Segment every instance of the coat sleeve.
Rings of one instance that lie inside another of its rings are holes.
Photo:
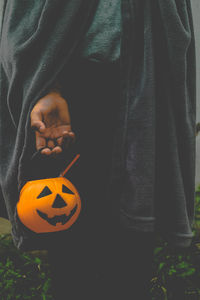
[[[0,181],[9,218],[12,224],[12,229],[14,241],[17,247],[23,247],[25,239],[24,234],[18,225],[15,215],[15,210],[19,195],[19,188],[23,182],[27,180],[29,172],[29,163],[34,151],[33,134],[30,127],[30,112],[35,103],[49,90],[56,79],[62,71],[76,56],[77,49],[80,42],[89,25],[98,0],[58,0],[45,0],[37,1],[15,0],[7,0],[5,8],[1,34],[0,47],[0,157]]]
[[[90,21],[91,11],[94,9],[96,0],[90,1],[82,1],[78,0],[74,1],[53,1],[44,0],[38,1],[20,1],[8,0],[6,6],[4,19],[2,28],[1,51],[2,58],[1,63],[8,78],[10,91],[8,101],[10,113],[15,123],[19,121],[22,106],[26,105],[26,97],[21,97],[20,106],[19,101],[13,100],[17,97],[12,97],[16,88],[19,94],[20,87],[24,96],[28,94],[30,87],[33,94],[33,85],[38,91],[47,86],[54,81],[57,75],[65,63],[69,60],[76,50],[76,48]]]
[[[121,140],[116,138],[115,151],[113,155],[117,172],[112,176],[116,181],[117,193],[120,197],[120,219],[123,225],[134,230],[159,232],[175,245],[186,247],[190,245],[193,236],[192,229],[194,218],[195,184],[195,159],[196,103],[196,77],[195,44],[190,0],[132,0],[123,2],[124,10],[130,21],[126,23],[126,35],[122,40],[122,59],[126,65],[123,78],[123,105],[121,105],[123,126],[119,127],[118,130]],[[124,183],[120,187],[120,180]]]
[[[159,126],[157,130],[157,151],[158,155],[157,166],[157,203],[158,225],[173,243],[179,245],[188,245],[191,243],[194,218],[195,196],[196,133],[196,68],[195,45],[195,39],[193,27],[193,21],[190,0],[169,0],[171,1],[157,0],[158,6],[159,18],[157,18],[156,23],[161,29],[155,40],[155,44],[157,51],[156,65],[157,81],[157,121]]]

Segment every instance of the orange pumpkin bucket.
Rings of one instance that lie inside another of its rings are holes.
[[[68,229],[77,219],[81,210],[81,201],[79,193],[73,184],[67,179],[64,176],[79,157],[79,153],[59,177],[53,178],[35,180],[27,182],[21,190],[19,200],[17,204],[17,213],[20,220],[25,226],[34,232],[39,233],[44,233],[60,231]]]

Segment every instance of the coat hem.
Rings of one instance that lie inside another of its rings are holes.
[[[154,232],[155,230],[155,218],[153,217],[133,217],[126,214],[125,212],[121,211],[120,212],[120,222],[121,226],[127,228],[132,229],[136,231],[150,232]]]
[[[186,248],[191,246],[192,241],[194,236],[192,232],[190,233],[169,232],[161,232],[163,231],[158,232],[156,229],[155,222],[156,224],[156,219],[153,217],[136,217],[130,216],[125,213],[122,211],[120,211],[120,225],[125,228],[135,231],[140,232],[149,232],[149,233],[153,232],[157,233],[163,238],[167,241],[168,244],[174,247]]]

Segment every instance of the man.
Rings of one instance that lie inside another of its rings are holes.
[[[149,243],[153,249],[153,234],[157,231],[175,246],[187,247],[191,244],[194,209],[195,143],[195,68],[194,39],[190,1],[160,0],[155,1],[143,0],[121,1],[122,29],[120,53],[120,79],[113,76],[119,66],[104,60],[103,69],[92,63],[91,67],[79,60],[81,55],[90,60],[91,56],[88,47],[95,18],[101,1],[41,1],[36,3],[13,1],[8,0],[5,6],[1,41],[1,184],[8,214],[13,226],[13,237],[17,248],[34,247],[32,240],[22,229],[15,215],[15,208],[21,186],[27,181],[39,175],[34,171],[31,156],[43,162],[46,156],[51,157],[51,167],[55,165],[55,157],[65,153],[67,158],[74,144],[71,144],[82,124],[84,129],[78,132],[77,143],[80,135],[82,142],[77,147],[83,151],[82,167],[79,174],[83,174],[83,167],[93,152],[87,156],[87,150],[97,144],[100,148],[96,147],[97,159],[91,158],[90,170],[94,170],[95,161],[103,173],[99,157],[103,149],[109,176],[105,180],[104,191],[108,185],[105,199],[110,199],[112,218],[106,218],[111,236],[116,236],[113,242],[120,251],[116,259],[114,255],[107,255],[113,262],[111,276],[113,284],[111,294],[118,279],[122,280],[122,289],[128,299],[129,295],[139,292],[141,299],[142,289],[148,280],[143,277],[138,279],[137,272],[145,255],[141,250]],[[83,213],[79,223],[73,228],[72,241],[76,233],[80,237],[80,224],[84,224],[89,232],[91,222],[85,221],[89,215],[98,233],[107,228],[98,228],[102,208],[96,200],[97,207],[88,200],[88,209],[95,212],[97,223],[89,212]],[[85,81],[87,88],[81,87],[85,97],[90,90],[86,106],[84,108],[85,98],[80,100],[81,92],[76,91],[89,68],[100,93],[103,80],[103,91],[101,95],[107,100],[101,104],[101,99],[89,85],[92,80],[92,75]],[[64,80],[66,87],[64,94],[52,90],[55,82]],[[75,113],[82,115],[77,107],[83,109],[82,121],[85,113],[95,125],[93,129],[92,122],[81,122]],[[49,176],[58,174],[64,158],[55,167],[47,170]],[[115,104],[116,91],[112,85],[114,81],[119,83],[117,106]],[[115,111],[114,116],[107,134],[106,130],[113,107]],[[110,76],[107,87],[103,79],[108,69]],[[106,118],[103,134],[98,123]],[[88,180],[74,176],[82,186]],[[116,262],[120,256],[120,268],[113,272]],[[95,137],[94,143],[91,143],[89,135],[91,129]],[[132,278],[137,280],[132,292]],[[152,249],[148,249],[147,252],[152,260]],[[102,146],[106,140],[108,152]],[[101,110],[100,118],[96,118],[98,110]],[[104,106],[108,103],[109,108],[107,113]],[[124,276],[115,278],[117,272]],[[35,137],[30,127],[35,128]],[[97,97],[98,109],[94,105]],[[70,119],[76,130],[71,127]],[[147,244],[146,239],[152,241]],[[83,143],[85,137],[87,143]]]

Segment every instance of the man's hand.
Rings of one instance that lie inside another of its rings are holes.
[[[39,100],[33,108],[30,115],[31,123],[31,127],[35,130],[36,142],[36,150],[44,149],[40,152],[46,155],[57,154],[61,153],[63,149],[66,149],[69,145],[69,144],[75,140],[75,134],[71,130],[70,116],[68,106],[66,100],[57,92],[53,91],[48,94],[44,97]]]

